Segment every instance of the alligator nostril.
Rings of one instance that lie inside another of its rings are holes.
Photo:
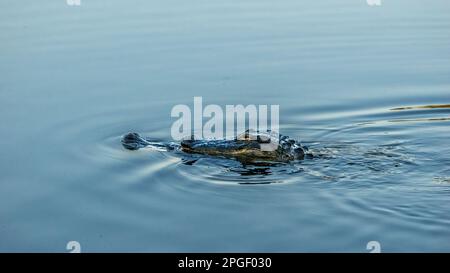
[[[123,137],[124,140],[132,140],[139,139],[140,137],[140,135],[139,134],[134,132],[131,132],[129,133],[124,136]]]

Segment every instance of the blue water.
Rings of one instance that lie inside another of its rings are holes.
[[[66,252],[67,241],[79,241],[84,252],[111,251],[171,252],[175,251],[366,252],[367,241],[378,241],[383,252],[450,252],[450,107],[450,43],[450,1],[382,0],[382,6],[370,7],[364,0],[330,1],[205,0],[201,1],[117,1],[81,0],[81,6],[68,6],[65,1],[0,1],[0,216],[0,251]],[[280,104],[281,133],[300,140],[321,156],[290,165],[253,171],[232,160],[220,160],[204,157],[192,165],[183,164],[183,159],[173,153],[148,150],[126,151],[120,144],[121,136],[131,130],[147,136],[170,141],[171,108],[178,103],[192,105],[194,96],[202,96],[205,104]],[[414,107],[440,104],[433,108]]]

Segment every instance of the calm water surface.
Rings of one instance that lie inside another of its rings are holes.
[[[80,7],[68,6],[65,1],[6,1],[0,3],[0,241],[0,251],[64,251],[68,240],[80,241],[83,251],[293,251],[347,251],[366,252],[367,241],[378,240],[383,251],[450,251],[450,107],[450,3],[446,0],[422,1],[417,0],[385,1],[378,7],[370,7],[363,1],[267,1],[263,0],[229,1],[114,1],[83,0]],[[235,161],[203,157],[190,166],[176,154],[151,150],[127,151],[120,144],[120,137],[130,130],[164,140],[170,140],[171,108],[178,103],[192,105],[194,96],[203,96],[204,104],[280,104],[281,133],[302,140],[318,157],[300,162],[272,167],[243,167]]]

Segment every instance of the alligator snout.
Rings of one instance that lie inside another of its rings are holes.
[[[127,149],[132,150],[137,150],[144,147],[148,145],[148,142],[137,133],[133,132],[130,132],[123,136],[121,142],[123,146]]]

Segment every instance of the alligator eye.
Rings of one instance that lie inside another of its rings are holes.
[[[271,138],[270,137],[258,135],[257,138],[258,143],[269,143],[271,142]]]

